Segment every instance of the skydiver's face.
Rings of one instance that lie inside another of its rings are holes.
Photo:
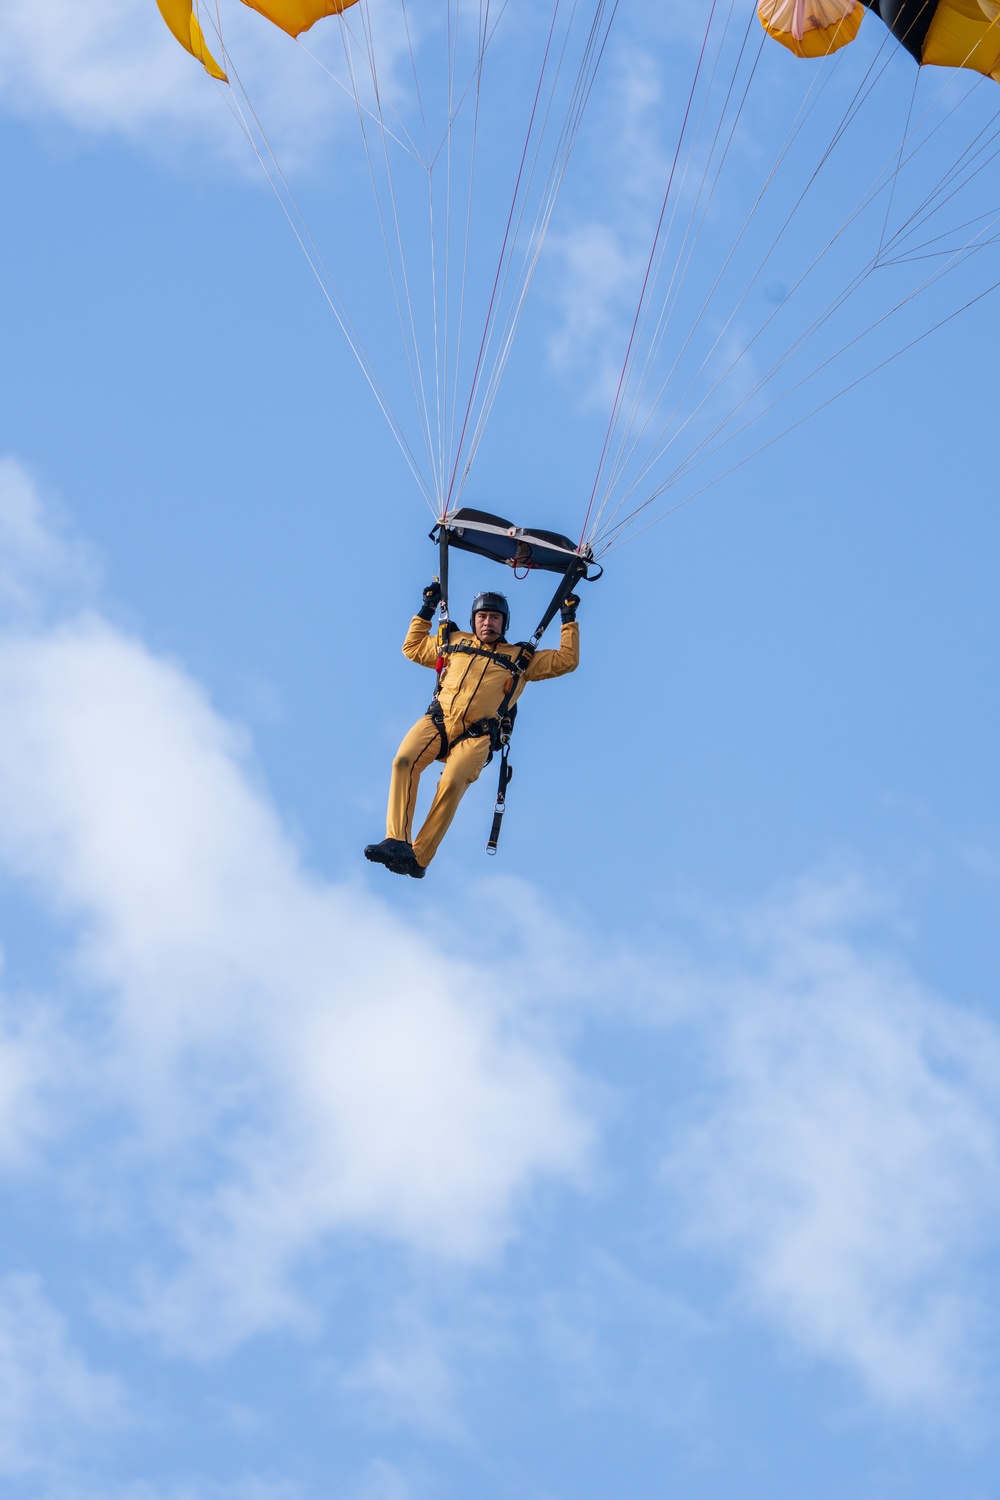
[[[501,639],[503,624],[503,615],[498,611],[477,611],[474,617],[474,628],[476,636],[483,642],[487,644],[493,644]]]

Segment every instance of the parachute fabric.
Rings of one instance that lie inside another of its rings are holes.
[[[1000,7],[992,0],[901,0],[759,0],[758,15],[768,34],[799,57],[825,56],[855,39],[862,19],[862,3],[883,21],[897,40],[920,64],[970,69],[1000,81],[1000,27],[996,24]]]
[[[316,21],[328,16],[342,13],[358,0],[242,0],[248,7],[258,12],[292,37],[296,37],[314,25]]]
[[[995,15],[989,16],[994,7],[981,5],[978,0],[939,0],[924,38],[919,59],[922,64],[968,68],[1000,81],[1000,32]]]
[[[227,74],[219,65],[208,49],[198,20],[193,11],[192,0],[155,0],[166,24],[181,46],[202,63],[209,75],[222,82],[228,82]]]
[[[854,40],[860,27],[863,16],[861,0],[759,0],[758,15],[767,33],[798,57],[815,57],[828,55]]]

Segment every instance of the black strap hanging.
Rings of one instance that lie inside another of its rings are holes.
[[[449,551],[448,534],[446,528],[442,527],[439,536],[439,580],[441,591],[439,624],[437,634],[438,652],[436,666],[439,686],[444,663],[444,648],[448,641],[450,626],[448,597],[449,591]]]
[[[509,729],[506,734],[501,729],[501,754],[498,787],[491,828],[485,852],[492,857],[496,854],[505,807],[506,789],[513,775],[513,768],[509,763]]]

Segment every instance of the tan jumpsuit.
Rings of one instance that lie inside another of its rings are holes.
[[[477,780],[489,755],[490,743],[488,735],[455,742],[475,721],[495,717],[510,687],[513,676],[503,663],[515,660],[520,645],[503,643],[487,647],[472,634],[455,630],[448,639],[451,647],[462,644],[492,653],[503,661],[455,653],[446,655],[438,692],[449,748],[433,802],[416,839],[412,839],[412,825],[420,776],[441,752],[441,736],[431,716],[425,714],[404,737],[393,763],[387,815],[387,837],[412,842],[415,858],[424,868],[431,862],[466,790]],[[559,649],[537,650],[513,695],[512,702],[518,700],[526,682],[554,678],[576,670],[579,660],[579,626],[572,623],[562,625]],[[434,670],[438,659],[437,639],[431,622],[417,615],[412,620],[402,648],[406,658]]]

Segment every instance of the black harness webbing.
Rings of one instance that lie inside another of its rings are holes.
[[[459,643],[439,645],[440,656],[459,654],[486,659],[511,675],[511,684],[495,715],[476,720],[460,735],[450,742],[447,737],[442,707],[436,693],[427,711],[440,736],[441,746],[437,759],[443,761],[452,748],[465,740],[489,736],[491,746],[486,765],[492,760],[494,753],[502,748],[502,727],[505,721],[511,727],[518,709],[510,703],[521,677],[528,668],[535,648],[526,643],[519,644],[516,658],[482,647]]]
[[[509,763],[509,732],[502,743],[499,781],[491,828],[486,847],[487,854],[496,855],[505,807],[506,789],[513,775],[513,768]]]
[[[441,647],[441,655],[458,654],[484,658],[497,665],[501,666],[506,670],[511,670],[516,659],[483,647],[476,647],[463,643],[459,643],[454,645],[446,644]]]
[[[490,741],[490,753],[485,764],[489,764],[493,757],[494,752],[501,748],[500,730],[502,721],[497,717],[485,717],[475,721],[462,733],[453,740],[448,740],[443,711],[439,700],[435,697],[431,702],[427,710],[427,715],[431,720],[440,738],[440,748],[435,760],[444,761],[452,748],[469,739],[488,737]],[[508,712],[508,721],[512,722],[517,712],[516,706]]]

